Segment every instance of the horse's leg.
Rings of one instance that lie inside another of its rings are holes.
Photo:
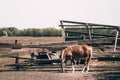
[[[87,63],[87,68],[86,72],[90,71],[89,70],[89,65]]]
[[[85,60],[83,69],[82,70],[82,74],[84,72],[87,67],[87,58],[83,59]]]
[[[83,73],[86,67],[85,65],[82,70],[82,74]]]
[[[61,64],[62,72],[65,72],[65,70],[66,58],[63,58]]]
[[[73,72],[72,70],[73,74],[75,71],[74,64],[72,64],[72,68]]]
[[[62,63],[61,68],[62,68],[62,72],[65,72],[65,63]]]
[[[72,73],[75,73],[75,68],[74,67],[75,63],[74,60],[71,60],[72,66]]]
[[[89,70],[89,65],[91,58],[92,50],[91,53],[87,59],[87,68],[86,72],[90,71]]]
[[[86,72],[90,71],[89,70],[89,63],[91,59],[91,57],[87,58],[87,66],[86,64],[87,68]]]
[[[79,65],[81,62],[81,57],[78,62]]]

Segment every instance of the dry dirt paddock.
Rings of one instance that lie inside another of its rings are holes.
[[[53,69],[47,68],[47,69],[45,68],[41,70],[42,69],[37,69],[33,71],[34,70],[30,70],[22,71],[24,70],[18,71],[16,71],[10,68],[4,66],[7,64],[9,64],[14,63],[14,59],[8,58],[3,56],[3,55],[7,55],[12,54],[12,50],[7,48],[6,49],[0,48],[0,80],[120,80],[120,62],[102,62],[94,61],[96,62],[91,62],[90,67],[90,72],[86,73],[81,73],[80,70],[79,72],[77,67],[77,71],[74,73],[73,74],[71,70],[66,71],[68,72],[62,73],[60,69],[61,68],[57,69],[51,68]],[[4,42],[3,43],[7,42],[12,43],[17,39],[20,43],[25,44],[30,44],[30,42],[35,43],[33,44],[38,44],[42,43],[42,44],[46,43],[61,42],[62,42],[62,38],[60,37],[40,37],[42,38],[37,37],[33,38],[34,37],[0,37],[0,42]],[[21,56],[24,57],[30,57],[25,53],[29,53],[29,49],[25,49],[24,52],[20,52],[22,53]],[[100,66],[97,66],[98,65]]]
[[[59,72],[61,71],[3,71],[5,72],[0,72],[0,80],[120,80],[120,72],[110,72],[112,71],[108,72],[110,71],[106,72],[108,71],[98,72],[91,72],[85,73],[87,72],[82,73],[78,71],[74,72],[76,73],[72,73],[72,71],[71,71],[64,73]]]
[[[0,80],[104,80],[105,79],[103,74],[99,76],[98,76],[95,74],[91,72],[87,73],[82,73],[78,72],[74,73],[66,73],[52,72],[48,72],[34,71],[36,72],[32,71],[23,71],[17,72],[13,71],[11,72],[4,72],[0,73]]]

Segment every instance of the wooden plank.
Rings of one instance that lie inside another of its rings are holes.
[[[61,28],[61,26],[68,27],[75,27],[86,26],[84,25],[59,25]]]
[[[14,64],[9,64],[4,66],[16,66],[14,67],[19,66],[19,67],[26,66],[38,66],[33,64],[27,63],[16,63]]]
[[[120,52],[96,52],[98,53],[94,52],[93,52],[92,56],[97,58],[100,57],[120,57]]]
[[[68,37],[64,39],[66,40],[64,41],[72,41],[83,40],[85,38],[83,37]]]
[[[110,25],[101,24],[89,23],[83,22],[71,21],[63,20],[62,19],[63,23],[67,23],[80,24],[84,25],[88,24],[88,26],[100,26],[111,27],[119,30],[120,32],[120,26]]]
[[[86,29],[84,26],[80,27],[73,27],[71,24],[71,27],[65,27],[65,30],[81,30]],[[113,28],[109,27],[111,28],[107,27],[109,28],[103,27],[93,27],[90,29],[104,29],[109,30],[113,30],[115,28]],[[64,25],[63,24],[63,26],[64,26]],[[69,25],[68,24],[68,26],[69,26]],[[77,26],[77,25],[76,24],[76,26]],[[78,24],[78,26],[79,26],[79,25]]]
[[[80,35],[82,36],[70,36],[66,37],[66,39],[69,38],[67,39],[72,38],[70,39],[74,38],[72,39],[76,38],[76,41],[78,37],[79,40],[82,40],[89,39],[89,36],[86,36],[85,39],[84,39],[84,35]],[[101,39],[106,37],[100,36],[92,36],[92,39]]]
[[[15,44],[17,43],[13,44],[11,44],[12,48],[13,49],[21,49],[22,48],[22,44],[20,43]]]
[[[112,43],[109,41],[113,41],[115,39],[113,38],[100,38],[102,39],[98,39],[86,40],[79,40],[78,43],[79,45],[84,44],[99,44]]]
[[[65,42],[65,35],[66,37],[65,32],[64,26],[61,26],[62,30],[62,36]],[[63,25],[63,21],[60,21],[60,24]]]
[[[21,47],[26,48],[26,47],[29,48],[47,48],[49,50],[59,51],[64,49],[65,48],[69,45],[77,45],[77,41],[68,41],[68,42],[54,43],[46,44],[32,45],[24,45]]]
[[[116,50],[117,42],[119,35],[119,31],[117,31],[116,36],[114,49],[114,53]]]
[[[91,34],[91,30],[90,32],[89,26],[90,25],[86,24],[86,28],[89,35],[89,39],[91,40],[92,39]]]
[[[25,59],[33,59],[31,58],[27,58],[16,56],[6,56],[10,58],[14,58]]]
[[[72,31],[64,31],[67,33],[74,33],[79,34],[90,35],[88,33],[84,32]],[[116,37],[112,35],[99,34],[94,34],[96,33],[92,34],[94,33],[90,34],[93,36],[99,36],[112,37]]]
[[[61,59],[50,59],[52,60],[46,59],[36,59],[35,62],[38,63],[42,63],[40,64],[47,63],[61,63]]]
[[[98,61],[120,61],[120,57],[98,57]]]
[[[22,44],[20,43],[14,44],[16,43],[0,43],[0,47],[4,48],[8,48],[17,49],[21,49],[22,48]]]

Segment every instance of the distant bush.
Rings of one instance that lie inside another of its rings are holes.
[[[41,30],[43,34],[42,36],[49,36],[47,37],[52,36],[61,36],[61,30],[60,30],[53,28],[45,28]]]
[[[2,31],[2,35],[4,36],[8,36],[8,35],[7,31]]]
[[[43,36],[47,37],[56,36],[61,36],[62,34],[61,35],[61,31],[62,30],[58,29],[52,27],[39,29],[32,28],[24,29],[25,30],[20,30],[14,27],[10,27],[8,28],[1,28],[0,31],[0,36],[27,36],[40,37],[45,37]]]

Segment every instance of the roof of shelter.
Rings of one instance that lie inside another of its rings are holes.
[[[112,25],[100,24],[92,23],[82,22],[70,21],[65,20],[61,20],[61,22],[65,23],[69,23],[78,24],[80,24],[75,26],[98,26],[109,27],[118,29],[120,32],[120,26]],[[68,25],[58,25],[61,26],[70,26]]]

